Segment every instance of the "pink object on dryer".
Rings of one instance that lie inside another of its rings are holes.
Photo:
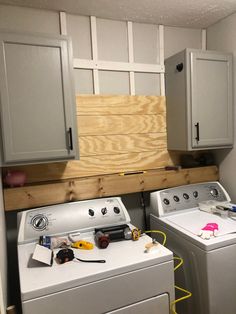
[[[6,175],[3,180],[3,182],[7,185],[11,187],[19,187],[24,185],[26,181],[26,174],[24,172],[20,171],[8,171]]]

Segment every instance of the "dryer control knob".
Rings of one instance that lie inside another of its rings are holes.
[[[32,218],[31,223],[34,229],[41,231],[42,230],[46,229],[46,228],[48,224],[48,220],[46,216],[42,214],[37,214],[39,215],[36,215]]]

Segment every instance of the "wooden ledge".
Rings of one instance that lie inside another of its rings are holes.
[[[4,197],[5,211],[21,210],[43,206],[80,200],[126,194],[144,191],[149,191],[187,184],[211,181],[215,181],[219,179],[218,170],[217,166],[209,166],[204,167],[165,171],[164,169],[150,170],[140,174],[125,175],[115,174],[92,177],[79,178],[60,181],[51,183],[31,185],[15,188],[4,188]]]

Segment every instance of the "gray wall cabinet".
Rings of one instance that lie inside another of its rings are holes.
[[[70,40],[63,36],[51,37],[39,35],[1,32],[0,37],[0,108],[2,151],[1,153],[2,165],[21,164],[73,159],[77,157],[77,133],[75,107],[75,96],[72,75],[72,52]]]
[[[185,50],[167,59],[165,63],[166,71],[166,91],[167,113],[167,127],[168,149],[188,151],[206,149],[215,149],[219,148],[232,147],[233,143],[233,102],[232,79],[232,55],[213,51],[207,51],[191,49],[185,49]]]

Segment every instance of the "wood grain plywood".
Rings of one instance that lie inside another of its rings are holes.
[[[146,115],[150,114],[151,115],[156,114],[165,113],[166,111],[165,97],[151,96],[140,96],[118,95],[80,95],[76,97],[77,109],[77,115],[96,115],[100,116],[109,115]]]
[[[159,132],[161,133],[166,132],[166,119],[164,114],[158,114],[154,115],[127,115],[93,116],[78,116],[77,119],[79,127],[79,136],[88,135],[105,135],[124,134],[151,133],[155,133]]]
[[[79,140],[80,150],[80,156],[82,157],[86,156],[101,155],[108,155],[121,154],[135,152],[140,152],[160,150],[167,150],[166,137],[166,133],[150,133],[148,134],[132,134],[126,135],[86,136],[80,136]]]
[[[13,168],[26,173],[27,180],[27,184],[43,182],[55,181],[100,175],[106,174],[126,172],[129,171],[135,171],[162,168],[167,164],[171,163],[168,152],[165,150],[160,150],[160,151],[136,153],[111,155],[101,155],[85,157],[82,157],[80,161],[73,161],[62,163],[41,164],[17,167]]]

